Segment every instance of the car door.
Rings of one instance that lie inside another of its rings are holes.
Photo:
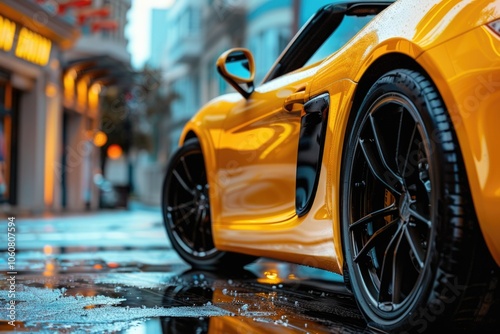
[[[220,141],[218,156],[218,187],[221,206],[221,223],[273,223],[287,220],[295,215],[295,182],[298,142],[300,127],[301,107],[285,109],[284,105],[289,102],[293,93],[299,93],[303,98],[307,99],[307,83],[313,71],[303,71],[271,81],[257,88],[248,100],[243,98],[228,115]]]
[[[305,111],[303,104],[309,100],[308,84],[311,80],[319,63],[302,69],[305,64],[342,21],[344,8],[326,6],[315,14],[295,37],[279,58],[262,84],[252,92],[247,93],[235,86],[243,96],[227,116],[220,139],[218,155],[217,187],[220,206],[220,223],[225,225],[239,224],[277,223],[287,220],[304,211],[305,206],[295,202],[309,201],[311,190],[310,184],[302,188],[300,178],[308,172],[297,161],[305,161],[304,154],[300,154],[299,142],[301,137],[301,122],[305,121]],[[315,159],[318,159],[319,152],[315,150]],[[304,188],[309,194],[303,197]],[[318,130],[309,128],[309,132]]]

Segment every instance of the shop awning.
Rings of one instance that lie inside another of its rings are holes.
[[[112,86],[129,87],[133,86],[136,74],[129,65],[121,62],[109,56],[101,55],[72,60],[68,61],[64,66],[65,71],[75,70],[77,74],[77,81],[81,78],[88,77],[91,84],[98,83],[104,86]]]

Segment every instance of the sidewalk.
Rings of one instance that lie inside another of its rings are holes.
[[[5,218],[12,216],[16,216],[19,218],[40,217],[65,216],[77,215],[94,214],[97,212],[108,212],[129,211],[140,210],[144,211],[161,212],[161,207],[158,205],[153,205],[146,203],[140,201],[136,199],[131,198],[127,200],[128,203],[127,208],[122,207],[114,208],[103,208],[95,210],[91,210],[87,211],[86,210],[76,211],[64,211],[55,213],[51,212],[42,213],[38,214],[34,214],[28,211],[21,211],[17,208],[13,208],[8,204],[0,203],[0,219]]]
[[[66,213],[35,216],[27,216],[15,217],[16,237],[16,248],[20,250],[40,250],[48,245],[54,247],[81,247],[133,248],[147,245],[148,248],[171,248],[165,232],[160,207],[153,207],[132,201],[127,209],[105,210],[77,213]],[[0,246],[7,243],[7,233],[0,233]],[[7,223],[7,218],[1,218]]]

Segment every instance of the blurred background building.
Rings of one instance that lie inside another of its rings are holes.
[[[74,23],[66,20],[53,12],[47,11],[34,1],[22,0],[2,0],[0,4],[0,139],[1,146],[0,200],[9,206],[41,211],[46,208],[60,205],[61,197],[60,181],[55,173],[61,152],[60,141],[62,134],[62,102],[64,89],[62,83],[63,63],[62,54],[74,44],[80,33]]]
[[[93,141],[101,126],[100,111],[102,95],[112,88],[121,89],[130,75],[130,56],[126,50],[127,41],[123,33],[131,0],[1,0],[0,6],[0,201],[4,212],[40,212],[97,208],[99,195],[98,190],[92,182],[93,173],[100,166],[98,145]]]
[[[163,51],[166,45],[168,33],[167,18],[168,9],[154,8],[151,14],[151,35],[150,52],[150,56],[147,62],[148,66],[154,69],[158,69],[161,67],[161,63],[163,56]]]
[[[129,181],[126,161],[119,161],[127,158],[123,155],[115,160],[109,159],[110,172],[106,173],[103,162],[108,156],[100,154],[109,147],[109,142],[93,142],[102,127],[108,131],[111,126],[116,127],[120,125],[116,122],[105,124],[109,119],[103,117],[104,107],[101,99],[117,101],[113,106],[120,104],[125,92],[131,89],[132,71],[130,65],[130,55],[127,50],[128,41],[124,32],[127,21],[127,13],[131,6],[131,0],[79,0],[71,2],[60,0],[59,5],[59,13],[68,16],[75,21],[80,31],[80,37],[72,48],[63,54],[64,74],[63,80],[65,86],[64,101],[62,145],[63,149],[61,157],[62,166],[61,175],[61,205],[63,209],[73,210],[92,209],[99,207],[101,189],[95,186],[94,175],[107,174],[111,177],[116,177],[115,184],[125,190]],[[126,111],[116,110],[123,113],[123,125],[126,126]]]

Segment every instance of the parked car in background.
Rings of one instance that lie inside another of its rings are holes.
[[[223,54],[217,62],[218,71],[238,92],[216,98],[203,107],[185,126],[179,148],[170,161],[164,181],[162,204],[167,233],[180,256],[194,267],[242,266],[261,256],[310,265],[343,274],[369,326],[391,332],[421,332],[444,325],[464,329],[496,323],[499,314],[500,214],[500,144],[498,107],[500,103],[500,1],[475,1],[402,0],[394,1],[338,1],[319,10],[298,33],[279,57],[261,84],[254,85],[255,70],[252,54],[246,49],[232,49]]]

